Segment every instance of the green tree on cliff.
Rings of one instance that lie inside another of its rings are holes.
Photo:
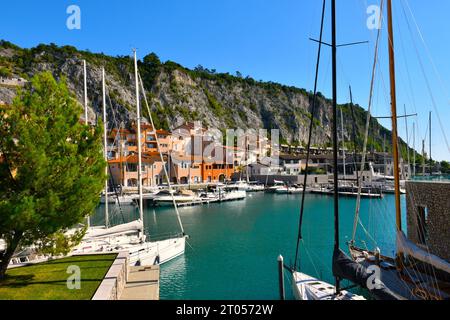
[[[7,267],[14,252],[19,248],[35,243],[45,246],[52,243],[63,243],[67,246],[62,250],[67,252],[68,242],[61,239],[64,231],[80,222],[92,213],[98,201],[105,177],[104,170],[106,164],[103,159],[101,137],[102,127],[91,128],[82,124],[79,119],[83,109],[71,95],[64,80],[57,82],[50,73],[46,72],[34,76],[29,87],[19,91],[12,106],[0,106],[0,238],[6,241],[7,246],[0,259],[0,279],[4,278]]]

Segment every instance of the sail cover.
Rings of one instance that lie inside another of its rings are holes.
[[[85,236],[85,239],[90,239],[95,238],[106,237],[119,234],[123,234],[136,232],[142,229],[142,223],[140,220],[136,220],[131,222],[115,226],[107,229],[103,228],[99,228],[99,229],[94,228],[88,229],[88,230]]]
[[[422,249],[408,239],[402,231],[397,231],[397,249],[398,251],[413,257],[421,261],[431,265],[436,268],[450,274],[450,263],[442,259],[437,256],[432,254],[427,251]]]
[[[384,283],[380,281],[376,287],[372,289],[368,288],[368,283],[372,281],[369,279],[373,273],[369,271],[368,272],[367,268],[351,259],[342,251],[342,250],[338,249],[334,251],[332,267],[334,276],[344,279],[346,279],[361,287],[369,290],[376,300],[401,300],[402,298],[397,295],[387,288]]]

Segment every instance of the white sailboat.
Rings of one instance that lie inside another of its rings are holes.
[[[257,192],[264,191],[265,189],[265,185],[260,183],[256,181],[251,181],[247,183],[249,184],[248,185],[247,192]]]
[[[266,192],[273,193],[275,193],[277,189],[284,186],[286,184],[282,181],[274,180],[274,182],[273,186],[268,187],[266,188]]]
[[[285,186],[281,186],[276,189],[275,188],[275,193],[280,194],[298,194],[303,192],[303,187],[298,185],[283,185]]]
[[[354,294],[346,290],[342,290],[337,295],[335,286],[323,281],[317,279],[304,273],[298,272],[292,272],[292,289],[294,296],[296,300],[362,300],[366,300],[364,297]]]
[[[174,199],[177,204],[183,204],[190,203],[201,200],[199,196],[198,196],[190,190],[181,190],[181,191],[174,194],[170,194],[162,196],[159,196],[154,199],[154,201],[157,205],[164,206],[173,206],[173,201]]]
[[[130,255],[130,265],[144,265],[161,264],[171,260],[183,254],[185,250],[185,245],[186,237],[177,208],[175,201],[173,200],[178,219],[181,229],[181,234],[166,239],[146,241],[146,236],[144,230],[142,179],[142,164],[141,153],[142,155],[141,135],[137,133],[138,153],[138,180],[139,192],[138,203],[140,220],[135,221],[110,228],[108,228],[108,213],[105,209],[105,216],[106,226],[103,228],[90,228],[82,241],[73,251],[73,253],[110,252],[128,251]],[[143,85],[138,75],[136,51],[134,51],[135,78],[136,82],[137,126],[137,130],[140,134],[140,105],[139,84]],[[103,69],[103,103],[104,121],[106,121],[105,81]],[[150,114],[150,119],[154,128],[153,121]],[[156,142],[159,147],[158,139],[156,136]],[[169,190],[171,190],[170,182],[169,184]],[[161,152],[160,153],[161,159],[163,159]],[[108,203],[106,194],[106,204]]]

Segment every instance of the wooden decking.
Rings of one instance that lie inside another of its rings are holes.
[[[158,265],[154,266],[138,266],[130,267],[127,281],[125,285],[122,293],[119,300],[159,300],[159,281],[160,269]]]

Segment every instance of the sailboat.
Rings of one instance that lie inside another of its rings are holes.
[[[339,280],[336,276],[336,281],[335,285],[330,284],[297,270],[297,259],[299,251],[299,245],[302,238],[301,230],[305,196],[305,190],[303,190],[301,209],[299,224],[299,234],[297,240],[297,247],[294,267],[290,269],[292,280],[292,290],[295,298],[299,300],[366,300],[361,296],[346,290],[341,290]],[[333,150],[334,158],[334,182],[337,187],[338,184],[337,157],[338,148],[337,133],[337,97],[336,74],[336,5],[335,0],[331,0],[332,38],[332,53],[333,75],[333,142],[334,146]],[[316,101],[317,89],[317,82],[320,58],[326,2],[326,0],[323,1],[322,18],[318,55],[316,69],[316,77],[314,89],[314,94],[307,151],[307,155],[305,175],[305,186],[308,170],[309,158],[313,125],[313,120]],[[335,250],[339,250],[339,235],[338,212],[338,200],[339,202],[338,188],[334,188],[335,242],[334,244]]]
[[[186,235],[174,200],[173,201],[179,224],[181,229],[181,233],[175,236],[164,239],[147,241],[144,231],[142,173],[142,155],[141,134],[137,133],[138,155],[138,186],[139,195],[138,199],[139,219],[126,224],[122,224],[111,228],[108,227],[109,223],[108,211],[105,209],[105,227],[95,228],[89,228],[85,237],[82,241],[73,251],[73,253],[110,252],[128,251],[130,255],[129,260],[130,265],[146,265],[161,264],[171,260],[183,254],[185,250]],[[136,50],[134,53],[134,58],[136,90],[137,130],[140,133],[140,124],[141,120],[140,103],[139,84],[144,88],[138,73]],[[106,110],[105,87],[105,75],[103,69],[102,73],[103,83],[103,108],[105,127],[105,156],[106,154]],[[155,127],[150,113],[149,113],[153,128]],[[168,181],[168,176],[164,165],[165,174]],[[159,147],[158,139],[156,136],[156,142]],[[162,160],[163,158],[161,152],[159,152]],[[169,182],[169,189],[172,189]]]
[[[352,258],[361,267],[379,269],[380,281],[386,285],[386,289],[392,293],[399,299],[418,300],[438,300],[450,298],[447,284],[442,283],[436,276],[437,270],[450,275],[450,264],[446,261],[417,246],[407,238],[402,229],[402,220],[400,198],[400,179],[397,125],[395,64],[392,9],[392,0],[387,0],[387,6],[389,41],[389,57],[391,97],[392,140],[394,164],[395,205],[396,211],[396,231],[397,253],[395,258],[382,255],[379,250],[370,251],[356,246],[354,241],[359,210],[356,210],[353,237],[349,244],[349,248]],[[343,267],[339,271],[340,276],[347,279],[354,278],[355,274]],[[349,263],[347,258],[343,263]],[[447,292],[441,289],[447,287]]]

